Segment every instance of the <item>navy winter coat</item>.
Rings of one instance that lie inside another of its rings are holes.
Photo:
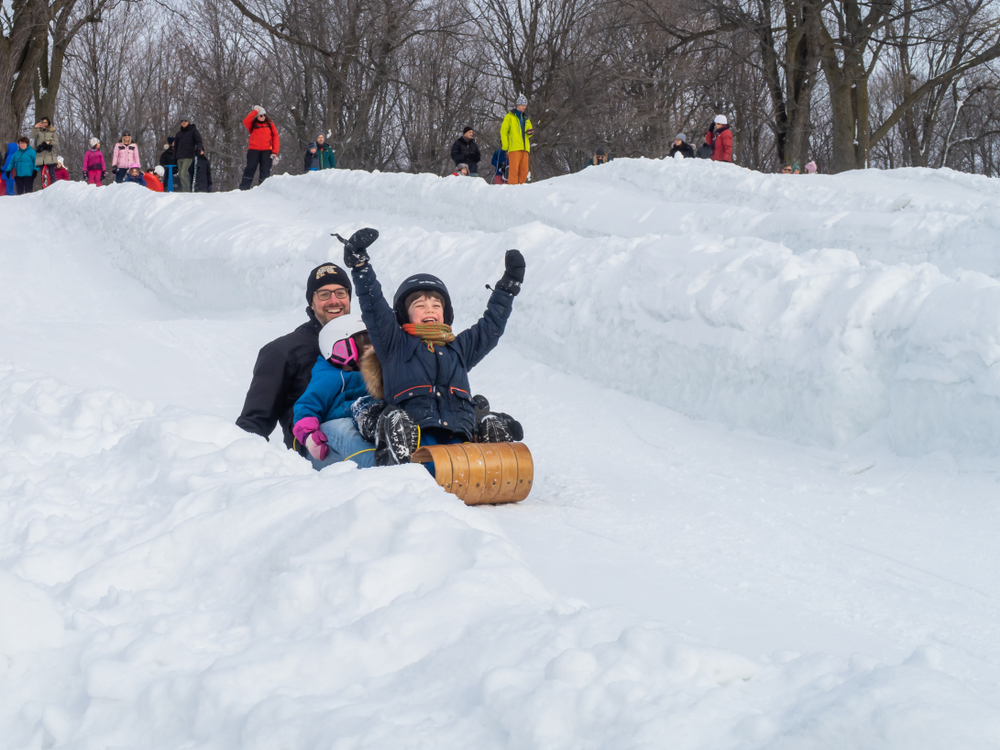
[[[400,405],[421,428],[436,428],[459,434],[471,441],[476,432],[475,412],[471,399],[468,371],[481,361],[498,343],[512,309],[513,295],[499,290],[492,291],[485,314],[476,324],[457,335],[456,340],[445,346],[433,346],[432,352],[425,342],[404,332],[384,296],[374,271],[370,263],[352,270],[356,297],[374,349],[381,362],[386,403]]]
[[[312,371],[311,380],[305,391],[295,404],[294,409],[293,424],[306,417],[316,417],[321,424],[330,420],[352,417],[351,404],[368,393],[363,377],[360,372],[346,371],[338,369],[320,355],[317,359]]]

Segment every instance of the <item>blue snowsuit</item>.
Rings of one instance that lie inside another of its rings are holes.
[[[493,291],[483,316],[476,324],[457,335],[454,341],[444,346],[431,346],[402,329],[393,310],[386,300],[371,264],[352,269],[356,298],[373,347],[381,362],[386,404],[401,406],[421,429],[448,441],[448,432],[470,442],[476,433],[476,420],[467,372],[482,360],[498,343],[512,310],[513,295],[499,290]]]
[[[315,468],[319,469],[324,466],[350,458],[361,468],[374,467],[374,445],[364,440],[358,431],[353,419],[351,409],[352,403],[368,393],[363,377],[360,372],[342,371],[320,356],[314,365],[309,385],[296,402],[293,409],[293,424],[306,417],[314,417],[318,419],[321,431],[326,435],[330,452],[322,462],[309,457]]]
[[[368,393],[361,372],[341,371],[320,355],[313,367],[310,383],[304,392],[295,403],[293,411],[293,423],[310,416],[316,417],[320,423],[335,419],[352,418],[351,403]]]
[[[7,153],[1,170],[4,174],[4,179],[6,183],[6,195],[14,196],[16,190],[13,175],[9,173],[14,152],[18,150],[17,143],[9,143]]]

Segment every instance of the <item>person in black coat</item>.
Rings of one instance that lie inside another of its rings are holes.
[[[304,172],[314,171],[319,170],[320,164],[320,158],[318,152],[318,145],[315,141],[308,144],[308,145],[304,155]]]
[[[683,133],[679,133],[675,136],[675,140],[670,150],[669,156],[674,157],[676,153],[681,153],[684,158],[695,158],[695,152],[692,146],[686,142],[686,135]]]
[[[177,164],[175,144],[175,138],[171,136],[167,138],[167,143],[159,158],[158,164],[163,167],[166,175],[163,181],[165,190],[172,192],[174,189],[174,182],[177,178]]]
[[[462,135],[453,145],[451,151],[451,157],[457,166],[463,163],[467,164],[470,175],[476,175],[478,172],[478,164],[481,158],[480,150],[474,139],[474,129],[470,126],[465,128]]]
[[[305,391],[311,379],[312,370],[320,353],[318,338],[323,325],[335,318],[350,313],[352,287],[348,273],[333,263],[325,263],[311,271],[308,278],[306,292],[308,320],[292,332],[267,344],[260,350],[242,412],[235,422],[241,429],[268,439],[277,424],[281,425],[285,446],[306,456],[306,449],[296,441],[292,432],[294,404]],[[334,292],[339,289],[346,289],[349,295],[343,301],[331,293],[327,300],[320,300],[316,292],[325,291]]]
[[[203,150],[199,149],[196,157],[188,171],[189,184],[194,184],[194,192],[208,193],[211,192],[212,186],[211,167],[210,162]]]
[[[185,192],[191,192],[191,186],[189,177],[191,164],[198,152],[203,150],[202,138],[196,127],[187,117],[182,117],[180,124],[180,129],[175,136],[174,146],[177,163],[177,170],[180,180],[180,191]]]
[[[705,134],[704,141],[698,148],[696,152],[696,157],[700,159],[711,159],[714,153],[715,124],[713,123]]]

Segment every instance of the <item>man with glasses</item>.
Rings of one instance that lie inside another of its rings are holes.
[[[293,407],[310,382],[313,367],[320,353],[318,340],[319,332],[327,322],[350,312],[352,287],[349,275],[334,263],[324,263],[311,271],[307,282],[306,297],[309,306],[306,311],[310,319],[290,333],[267,344],[260,350],[242,412],[236,422],[243,430],[269,438],[277,423],[281,425],[286,447],[297,450],[301,455],[306,455],[305,448],[295,442],[292,432]]]

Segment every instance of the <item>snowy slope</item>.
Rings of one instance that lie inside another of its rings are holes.
[[[1000,563],[996,561],[997,287],[989,250],[1000,197],[990,181],[944,171],[792,178],[752,174],[722,164],[625,161],[516,190],[432,177],[343,172],[273,180],[248,194],[160,196],[129,186],[96,190],[61,184],[28,199],[0,201],[5,240],[0,257],[0,606],[0,749],[57,747],[606,748],[997,747],[1000,743]],[[257,347],[301,321],[302,281],[309,267],[333,257],[328,235],[367,224],[383,231],[372,257],[388,290],[416,267],[445,277],[464,326],[481,310],[507,247],[519,246],[528,258],[528,278],[502,346],[473,373],[473,386],[523,420],[539,467],[536,490],[520,507],[468,509],[442,493],[419,467],[360,472],[343,465],[315,473],[296,456],[234,428]]]

